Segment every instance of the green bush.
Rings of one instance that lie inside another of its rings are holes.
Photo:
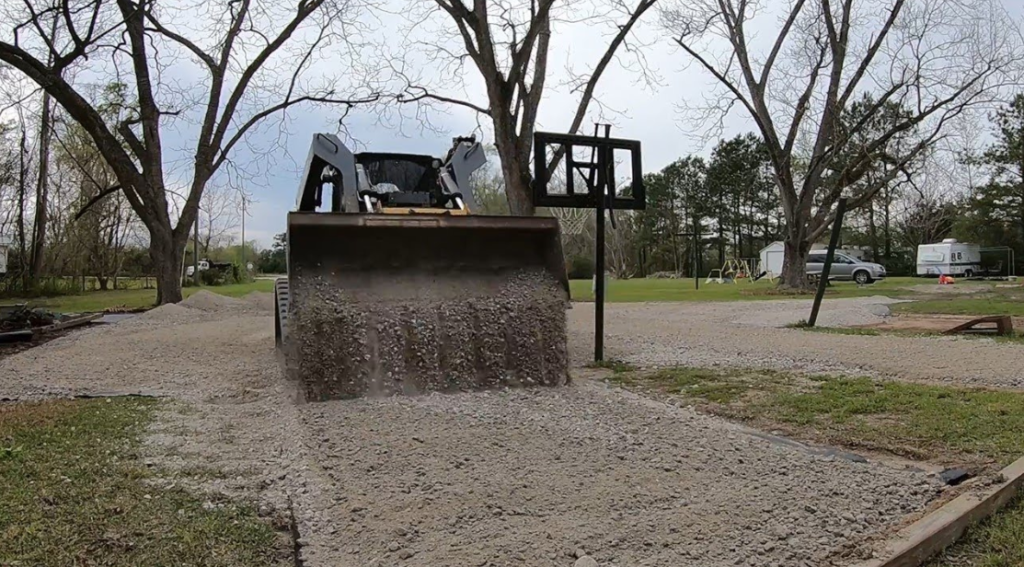
[[[254,278],[241,264],[233,263],[230,267],[216,268],[212,268],[200,272],[200,281],[202,286],[218,286],[252,282]]]
[[[595,269],[594,260],[586,256],[573,256],[568,259],[568,268],[567,270],[569,279],[590,279],[594,277]]]

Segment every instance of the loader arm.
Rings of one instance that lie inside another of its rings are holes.
[[[318,133],[314,135],[306,162],[303,177],[296,203],[296,211],[313,212],[323,205],[323,188],[326,183],[332,184],[330,212],[358,211],[358,182],[355,156],[335,135]]]

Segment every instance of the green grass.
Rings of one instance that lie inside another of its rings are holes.
[[[855,336],[886,336],[909,337],[940,337],[947,336],[942,333],[910,330],[886,330],[870,328],[830,327],[807,327],[806,323],[802,324],[790,324],[786,327],[802,329],[811,332],[826,334],[848,335]],[[990,339],[997,342],[1012,343],[1024,343],[1024,334],[1016,332],[1010,335],[998,336],[986,334],[959,334],[958,337],[969,339]]]
[[[937,458],[950,453],[979,455],[1007,464],[1024,453],[1024,393],[924,385],[895,382],[877,382],[867,378],[821,378],[819,387],[806,392],[781,390],[753,407],[756,413],[782,422],[827,432],[848,444],[865,444],[894,452],[929,458]]]
[[[69,313],[95,312],[117,307],[129,309],[140,309],[153,306],[156,300],[156,290],[132,289],[126,290],[89,292],[82,294],[39,299],[6,299],[0,300],[0,305],[26,302],[35,307],[44,307],[55,311]],[[273,290],[274,280],[257,280],[251,283],[209,287],[187,287],[182,290],[186,298],[202,289],[232,297],[240,297],[254,291],[269,292]]]
[[[151,419],[157,401],[138,398],[0,404],[0,565],[62,566],[75,565],[132,566],[142,565],[245,566],[285,565],[289,554],[289,539],[258,517],[251,508],[214,498],[199,498],[179,488],[163,489],[144,482],[155,474],[137,459],[140,432]]]
[[[1024,317],[1024,299],[1003,298],[995,294],[978,294],[979,297],[968,296],[937,299],[930,299],[894,305],[894,311],[899,313],[928,314],[972,315],[980,316],[991,315],[1008,315]]]
[[[705,284],[701,278],[699,289],[694,289],[693,279],[641,279],[619,280],[609,279],[605,300],[612,302],[716,301],[765,300],[781,299],[812,298],[814,293],[797,295],[776,293],[774,284],[766,281],[731,284]],[[876,295],[900,296],[912,293],[900,288],[921,282],[913,278],[890,278],[862,288],[851,282],[837,282],[828,288],[826,298],[841,297],[860,297]],[[594,296],[592,289],[592,280],[570,280],[570,291],[573,299],[579,301],[592,301]]]
[[[928,563],[926,567],[1018,567],[1024,564],[1024,496],[1018,496],[1016,501],[978,526],[970,529],[964,537],[953,546]]]
[[[812,298],[813,294],[780,293],[771,282],[727,284],[706,284],[701,280],[699,291],[694,289],[692,279],[647,279],[613,280],[609,279],[606,299],[611,302],[731,301]],[[116,307],[139,309],[152,306],[155,301],[155,290],[132,289],[103,292],[95,291],[76,295],[37,299],[1,299],[0,305],[24,302],[62,312],[91,312]],[[1000,314],[1007,313],[1024,316],[1024,301],[1018,301],[1007,292],[994,288],[992,292],[932,300],[928,295],[921,301],[894,306],[897,311],[912,313],[943,313]],[[890,278],[862,288],[851,282],[837,282],[829,287],[826,299],[880,295],[910,298],[922,296],[904,288],[921,284],[922,280],[914,278]],[[247,284],[202,288],[187,288],[183,290],[186,297],[202,289],[225,295],[236,297],[255,291],[273,291],[273,280],[266,279]],[[578,301],[593,301],[592,280],[570,280],[571,297]]]
[[[674,368],[648,374],[630,373],[612,379],[628,386],[653,387],[661,391],[710,403],[708,410],[730,417],[783,428],[799,436],[852,447],[865,447],[918,458],[937,459],[966,456],[995,460],[1005,465],[1024,454],[1024,392],[934,386],[859,378],[805,377],[787,373],[765,371]]]
[[[615,374],[625,373],[635,371],[636,367],[626,362],[615,360],[605,360],[601,361],[597,361],[587,364],[587,368],[601,368],[611,370]]]
[[[882,334],[879,330],[868,328],[834,327],[811,327],[807,326],[806,321],[802,323],[787,325],[788,328],[796,328],[812,332],[826,334],[835,334],[859,336],[878,336]]]

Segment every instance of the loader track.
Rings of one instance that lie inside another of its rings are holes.
[[[287,278],[280,278],[275,281],[275,340],[278,347],[282,346],[287,337],[288,331],[290,300],[290,290],[289,283]]]

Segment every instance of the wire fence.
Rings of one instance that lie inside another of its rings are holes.
[[[17,297],[36,297],[70,295],[94,291],[109,290],[156,289],[156,278],[152,276],[123,276],[102,278],[94,276],[44,276],[31,280],[18,273],[8,273],[0,278],[0,297],[6,298]]]

